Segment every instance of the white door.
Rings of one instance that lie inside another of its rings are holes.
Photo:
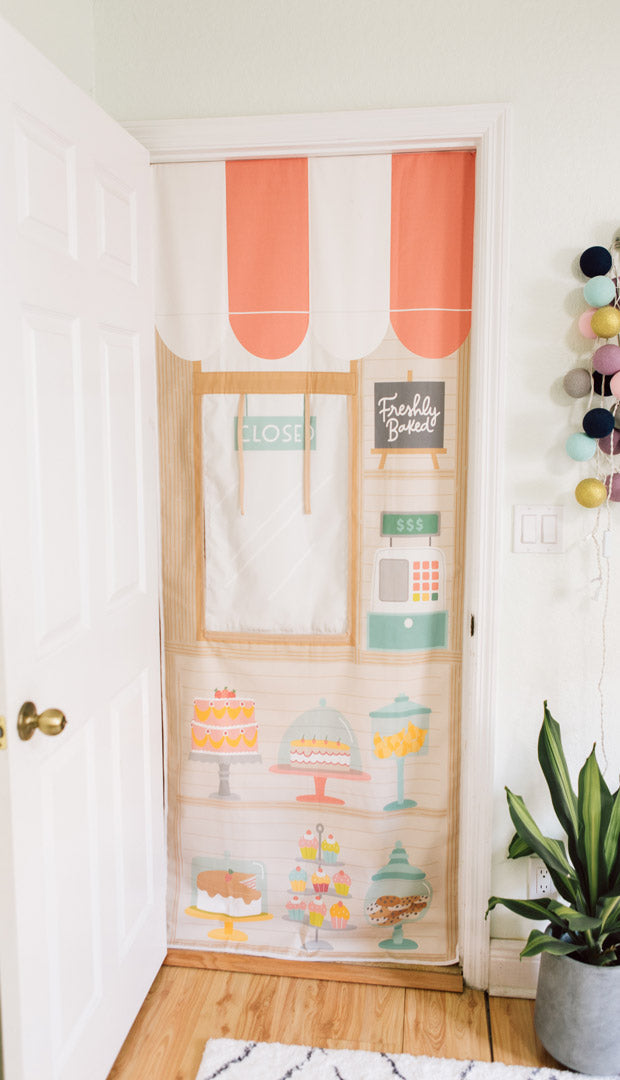
[[[148,158],[145,150],[4,23],[0,21],[0,705],[7,746],[0,750],[0,991],[6,1080],[100,1080],[106,1076],[165,953],[162,745],[158,618],[158,527],[155,388],[151,286]],[[38,713],[53,707],[66,714],[66,727],[55,737],[36,731],[27,742],[18,738],[17,715],[24,701],[34,702]]]

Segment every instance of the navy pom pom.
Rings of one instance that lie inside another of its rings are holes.
[[[612,258],[610,252],[605,248],[601,246],[592,246],[585,250],[580,257],[580,267],[583,274],[589,278],[599,275],[604,275],[608,273],[612,265]]]
[[[595,393],[602,396],[610,396],[612,393],[610,386],[612,375],[607,375],[603,376],[599,371],[593,371],[592,376],[592,382]]]
[[[596,439],[603,438],[611,433],[614,427],[614,415],[609,411],[602,408],[595,408],[588,411],[583,418],[583,428],[587,435]]]

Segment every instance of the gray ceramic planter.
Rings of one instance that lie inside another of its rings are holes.
[[[535,1008],[535,1025],[538,1036],[549,1053],[561,1063],[576,1071],[597,1075],[612,1075],[620,1073],[620,966],[602,967],[583,964],[569,957],[542,953]]]

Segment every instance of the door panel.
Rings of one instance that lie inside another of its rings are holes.
[[[87,535],[84,449],[82,365],[78,320],[68,315],[32,309],[23,313],[23,337],[24,359],[29,387],[27,413],[32,419],[28,453],[29,484],[32,495],[33,525],[33,557],[37,586],[34,596],[37,630],[37,643],[40,650],[56,647],[88,625],[88,572],[85,540]],[[60,520],[63,524],[64,540],[61,546],[53,542]]]
[[[144,588],[144,530],[142,488],[141,448],[142,438],[139,399],[140,392],[139,345],[137,335],[120,330],[105,330],[100,333],[103,384],[104,462],[106,508],[106,604],[112,605]]]
[[[165,954],[164,854],[158,593],[159,587],[158,496],[150,236],[150,180],[147,152],[4,23],[0,22],[0,479],[0,714],[6,717],[7,749],[0,752],[0,927],[2,1018],[5,1080],[104,1080]],[[62,709],[68,722],[60,735],[18,739],[16,719],[24,701]]]

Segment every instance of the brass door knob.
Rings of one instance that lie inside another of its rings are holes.
[[[36,730],[40,730],[43,734],[52,736],[60,734],[67,723],[65,715],[60,710],[53,708],[47,709],[38,716],[35,704],[31,702],[25,702],[21,707],[18,718],[17,728],[20,739],[25,741],[30,739]]]

